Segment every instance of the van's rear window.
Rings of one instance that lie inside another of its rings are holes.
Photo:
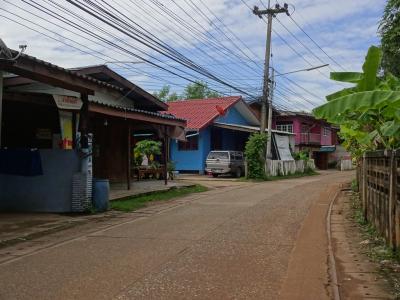
[[[210,154],[209,152],[208,159],[228,159],[229,157],[228,158],[228,153],[226,152],[211,152]]]

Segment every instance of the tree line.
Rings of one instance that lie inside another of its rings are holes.
[[[159,99],[164,102],[168,102],[183,99],[200,99],[220,97],[222,95],[208,87],[206,83],[200,81],[196,81],[196,82],[188,84],[181,95],[179,95],[175,92],[171,92],[171,88],[169,85],[165,85],[157,92],[152,94]]]

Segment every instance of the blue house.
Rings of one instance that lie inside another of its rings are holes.
[[[247,140],[251,133],[259,130],[260,121],[252,111],[244,100],[239,96],[231,97],[185,100],[169,102],[168,112],[178,118],[187,119],[186,137],[188,142],[183,142],[172,140],[170,147],[170,159],[176,163],[176,169],[182,172],[193,172],[204,173],[206,157],[211,150],[228,150],[243,151]]]

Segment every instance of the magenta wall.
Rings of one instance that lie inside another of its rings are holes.
[[[276,129],[277,122],[293,122],[293,130],[295,134],[295,141],[296,145],[301,144],[302,123],[306,123],[311,126],[310,133],[320,135],[320,141],[321,145],[332,145],[333,140],[332,139],[332,131],[326,136],[323,135],[323,129],[325,126],[330,128],[332,126],[324,122],[319,121],[308,118],[304,118],[299,116],[287,116],[283,117],[277,117],[273,122],[273,128]]]

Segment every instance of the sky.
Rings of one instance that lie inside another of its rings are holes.
[[[255,16],[251,9],[256,5],[263,10],[269,3],[265,0],[90,0],[91,5],[81,0],[60,1],[56,0],[0,0],[0,37],[10,48],[17,49],[20,44],[28,45],[25,53],[67,68],[103,64],[108,66],[151,93],[159,90],[165,84],[170,85],[171,91],[181,94],[188,83],[200,80],[222,95],[242,95],[249,101],[257,99],[262,94],[264,61],[266,42],[266,21]],[[386,0],[292,0],[288,2],[290,16],[279,14],[273,20],[271,65],[276,71],[274,95],[272,100],[276,107],[296,111],[308,111],[325,102],[325,96],[345,87],[345,84],[332,81],[328,78],[331,71],[360,71],[369,46],[379,44],[378,26]],[[314,71],[306,71],[285,75],[280,74],[325,65],[330,65]],[[284,2],[272,0],[271,5],[279,3],[282,7]]]

